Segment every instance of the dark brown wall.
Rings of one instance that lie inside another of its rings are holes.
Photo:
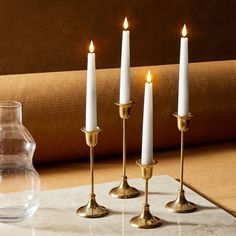
[[[202,61],[236,59],[236,32],[235,28],[236,22],[236,0],[230,0],[144,0],[118,0],[29,0],[0,0],[0,74],[6,74],[55,71],[86,69],[86,57],[89,41],[93,39],[96,47],[97,61],[97,68],[120,67],[120,54],[122,23],[125,16],[129,18],[131,34],[131,66],[177,63],[179,54],[179,38],[182,25],[186,23],[189,29],[190,47],[190,61]]]

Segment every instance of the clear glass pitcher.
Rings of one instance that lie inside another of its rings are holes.
[[[38,174],[33,165],[32,160],[36,146],[35,142],[27,129],[22,124],[22,108],[20,102],[9,101],[4,102],[0,102],[0,221],[5,222],[16,222],[27,218],[33,215],[39,207],[40,199],[40,179]]]

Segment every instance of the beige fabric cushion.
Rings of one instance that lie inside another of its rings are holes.
[[[71,71],[67,72],[57,72],[0,76],[0,100],[16,100],[23,103],[23,123],[29,129],[37,144],[35,161],[40,162],[66,160],[81,158],[87,155],[88,148],[85,143],[84,135],[79,129],[84,126],[85,118],[85,105],[86,71]],[[212,62],[194,63],[189,65],[190,92],[190,110],[195,117],[191,120],[190,131],[186,133],[186,144],[194,144],[232,139],[236,138],[236,127],[235,123],[236,111],[236,60]],[[132,114],[127,123],[127,148],[129,153],[139,153],[141,148],[142,119],[144,86],[147,71],[150,67],[153,76],[154,94],[154,148],[157,149],[174,147],[179,145],[179,133],[176,126],[176,119],[171,114],[177,110],[178,76],[178,65],[162,65],[164,66],[139,67],[131,69],[132,92],[132,100],[136,103],[132,108]],[[119,69],[97,70],[98,124],[103,130],[99,135],[98,145],[96,151],[96,156],[106,156],[119,154],[122,150],[122,123],[118,113],[118,107],[113,104],[118,101],[119,93]]]

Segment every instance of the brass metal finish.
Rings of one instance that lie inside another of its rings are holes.
[[[115,198],[122,198],[120,199],[132,198],[137,197],[139,194],[138,190],[130,186],[129,185],[127,180],[127,176],[122,176],[122,179],[119,186],[114,188],[110,191],[110,195]]]
[[[134,102],[130,101],[129,103],[125,104],[115,103],[115,105],[119,106],[119,114],[121,119],[128,119],[130,116],[131,112],[131,108]]]
[[[179,213],[189,213],[193,212],[197,209],[195,204],[186,200],[184,192],[184,190],[179,190],[178,193],[176,200],[171,202],[167,203],[166,207],[170,212]]]
[[[152,215],[150,211],[150,208],[148,202],[148,180],[152,177],[153,167],[153,166],[158,163],[155,160],[152,164],[148,165],[142,165],[140,160],[136,162],[140,167],[141,169],[142,177],[145,181],[145,202],[143,205],[142,211],[141,211],[140,215],[134,217],[130,220],[130,224],[134,227],[146,229],[155,228],[161,226],[162,222],[158,217]]]
[[[130,117],[131,109],[133,103],[131,100],[128,104],[124,104],[114,103],[119,106],[119,113],[120,117],[123,121],[123,173],[120,185],[112,189],[109,193],[112,197],[124,199],[133,198],[139,196],[139,191],[133,187],[129,186],[127,179],[126,170],[126,120]]]
[[[184,117],[178,116],[178,114],[177,113],[173,113],[173,117],[174,115],[177,119],[177,126],[179,130],[179,131],[183,131],[184,132],[188,131],[189,127],[190,119],[193,117],[191,113],[190,112],[188,116],[182,116]]]
[[[185,197],[185,193],[183,188],[183,184],[184,164],[184,132],[188,131],[189,127],[189,123],[192,116],[190,112],[188,116],[181,117],[177,115],[177,113],[172,114],[177,118],[177,124],[178,128],[181,133],[181,144],[180,163],[180,189],[178,193],[177,197],[175,201],[172,201],[166,204],[166,208],[170,211],[176,213],[189,213],[195,211],[197,208],[195,204],[187,201]]]
[[[141,174],[143,179],[150,179],[152,177],[153,173],[153,165],[157,164],[156,160],[155,162],[154,160],[153,164],[147,165],[143,165],[141,164],[141,160],[137,160],[139,161],[136,161],[136,164],[140,166],[141,170]]]
[[[108,210],[104,207],[97,204],[94,192],[94,148],[97,144],[98,136],[98,134],[101,130],[98,126],[97,129],[93,131],[86,131],[85,128],[80,129],[85,133],[86,144],[90,147],[90,176],[91,190],[91,194],[89,195],[89,199],[88,203],[84,206],[80,207],[77,211],[77,214],[82,217],[91,218],[99,218],[108,215]]]
[[[138,216],[134,217],[130,220],[130,224],[134,227],[141,228],[145,229],[154,228],[161,226],[162,222],[159,218],[154,216],[150,213],[149,207],[148,203],[147,205],[144,204],[141,214]]]
[[[89,218],[98,218],[103,217],[107,215],[108,215],[108,210],[104,207],[97,204],[95,197],[97,195],[93,194],[94,195],[90,194],[89,196],[89,200],[87,204],[86,205],[81,207],[77,210],[77,214],[82,217]]]
[[[85,133],[86,144],[90,147],[95,147],[97,144],[98,138],[98,134],[101,130],[98,126],[97,129],[93,131],[86,131],[85,128],[81,128],[81,131]]]

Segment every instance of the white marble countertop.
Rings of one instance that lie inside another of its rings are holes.
[[[188,236],[192,235],[197,236],[218,235],[227,236],[236,235],[236,218],[231,215],[200,196],[186,187],[185,188],[187,199],[197,204],[199,209],[196,212],[187,214],[181,214],[169,213],[165,207],[165,203],[175,199],[179,184],[176,180],[168,176],[159,176],[152,178],[149,182],[149,189],[150,191],[149,200],[151,212],[163,220],[163,225],[155,229],[140,229],[134,228],[129,224],[129,220],[140,213],[143,202],[143,194],[137,198],[124,200],[111,198],[108,193],[111,188],[116,186],[118,183],[114,183],[99,184],[95,186],[95,191],[97,195],[97,200],[99,204],[103,205],[109,209],[110,213],[107,217],[96,219],[88,219],[80,218],[76,213],[77,208],[87,203],[88,195],[90,188],[86,186],[74,188],[62,189],[46,191],[42,192],[41,201],[41,206],[33,217],[21,223],[7,224],[0,223],[0,236],[49,236],[54,235],[59,236],[66,235],[70,236],[74,235],[97,236],[115,235],[124,236],[141,235],[182,236]],[[140,190],[144,190],[144,181],[141,179],[129,180],[130,184]]]

